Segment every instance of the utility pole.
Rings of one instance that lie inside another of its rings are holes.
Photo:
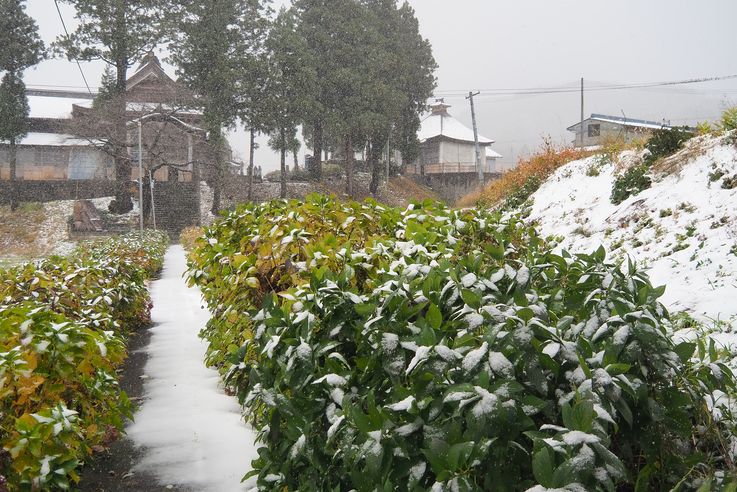
[[[476,93],[470,92],[466,98],[470,100],[471,109],[474,135],[475,151],[476,165],[478,173],[478,179],[482,185],[484,181],[484,175],[480,152],[480,148],[478,138],[478,134],[475,111],[474,101],[473,97],[481,93],[477,91]]]
[[[585,117],[584,112],[584,79],[582,76],[581,81],[581,109],[580,122],[581,120],[580,127],[581,132],[580,147],[583,148],[584,146],[584,121]]]

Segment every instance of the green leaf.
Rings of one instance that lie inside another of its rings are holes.
[[[532,467],[534,476],[538,483],[544,487],[549,488],[554,487],[553,479],[554,469],[554,451],[550,449],[547,445],[543,445],[533,456],[532,461]]]
[[[434,303],[429,306],[425,319],[433,330],[439,330],[442,325],[443,318],[440,310]]]
[[[676,345],[675,350],[679,357],[682,362],[685,363],[689,361],[692,358],[697,347],[697,344],[688,342],[683,342]]]
[[[459,470],[466,467],[468,463],[468,459],[471,455],[475,446],[475,441],[468,441],[466,442],[458,443],[451,446],[448,452],[447,458],[448,464],[451,470]]]

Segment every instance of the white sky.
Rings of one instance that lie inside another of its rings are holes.
[[[422,32],[432,43],[438,65],[438,92],[510,88],[565,87],[578,85],[581,76],[592,84],[612,83],[623,84],[677,80],[737,74],[737,58],[734,54],[737,38],[733,23],[737,16],[737,3],[733,0],[619,0],[615,1],[539,0],[492,1],[487,0],[408,0],[416,10]],[[557,142],[571,141],[573,136],[564,129],[580,119],[580,94],[501,96],[481,96],[476,99],[479,133],[498,142],[492,147],[505,156],[502,162],[509,164],[539,147],[545,135]],[[699,121],[716,119],[724,107],[737,102],[737,79],[686,86],[586,93],[585,111],[660,121],[667,118],[673,124],[692,124]],[[30,85],[62,85],[80,88],[83,84],[76,65],[62,60],[50,60],[26,72],[26,82]],[[28,0],[28,12],[38,21],[43,39],[49,43],[63,31],[52,0]],[[461,96],[447,97],[451,114],[470,126],[471,118],[468,102]],[[261,138],[261,148],[257,152],[257,162],[266,170],[278,168],[278,156],[267,149],[266,140]],[[103,68],[100,63],[84,63],[83,69],[91,85],[98,85]],[[238,155],[248,156],[247,136],[238,131],[231,137],[231,144]],[[60,5],[69,29],[75,25],[71,7]],[[275,5],[286,4],[287,0],[276,0]]]

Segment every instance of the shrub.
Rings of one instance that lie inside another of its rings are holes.
[[[312,197],[310,204],[248,206],[230,214],[210,228],[194,253],[191,272],[210,302],[232,317],[250,320],[241,345],[234,348],[225,380],[235,387],[263,444],[253,469],[261,490],[408,490],[543,490],[551,488],[583,490],[660,490],[677,486],[694,487],[729,470],[725,446],[734,422],[726,409],[716,421],[706,403],[716,393],[734,394],[733,376],[712,345],[671,341],[667,311],[657,300],[665,288],[656,288],[631,264],[622,269],[607,262],[603,248],[590,255],[554,254],[527,224],[480,211],[455,212],[427,202],[402,212],[366,204],[340,205]],[[331,237],[320,229],[336,229],[333,216],[346,209],[370,215],[371,230]],[[328,224],[310,224],[316,234],[303,242],[304,226],[290,228],[320,203]],[[257,273],[268,264],[280,281],[265,283]],[[254,247],[276,252],[258,268]],[[242,278],[238,292],[228,285]],[[224,323],[205,333],[210,339]],[[245,220],[247,228],[231,227]]]
[[[203,227],[195,226],[184,228],[180,234],[180,243],[185,250],[190,251],[194,248],[198,239],[203,235],[204,231]]]
[[[672,155],[683,147],[684,142],[693,137],[692,131],[686,127],[676,127],[674,128],[666,128],[655,130],[645,146],[649,153],[645,158],[646,164],[652,164],[658,159]]]
[[[613,204],[619,204],[631,196],[637,194],[651,186],[651,180],[648,174],[650,167],[646,164],[636,165],[631,167],[615,179],[613,186],[612,193],[610,198]]]
[[[723,131],[728,131],[737,130],[737,106],[734,106],[727,109],[722,113],[721,120],[719,124],[719,128]]]
[[[0,446],[0,482],[7,481],[8,490],[52,490],[67,489],[78,480],[75,470],[90,453],[92,447],[105,442],[113,430],[122,430],[125,417],[130,417],[130,404],[119,388],[115,371],[124,358],[126,333],[149,320],[150,301],[144,282],[161,267],[168,238],[164,233],[147,233],[142,237],[137,234],[84,245],[67,258],[56,257],[6,270],[0,270]],[[10,460],[2,460],[4,452],[9,454]]]

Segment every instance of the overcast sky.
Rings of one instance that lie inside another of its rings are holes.
[[[502,162],[510,164],[538,147],[546,135],[561,143],[573,140],[566,128],[580,119],[580,95],[576,92],[539,95],[507,96],[483,95],[484,90],[577,87],[582,76],[588,85],[645,83],[733,75],[737,74],[737,31],[733,26],[737,15],[737,3],[733,0],[622,0],[612,1],[552,0],[408,0],[415,9],[423,35],[431,41],[438,64],[438,94],[453,106],[449,112],[470,126],[470,106],[459,91],[482,90],[482,95],[476,98],[479,133],[496,141],[493,147],[504,156]],[[586,92],[585,111],[661,121],[665,119],[674,124],[691,124],[705,120],[715,120],[725,106],[737,104],[737,79],[681,86],[615,91]],[[83,81],[76,65],[63,60],[50,60],[26,72],[26,82],[31,86],[53,85],[83,88]],[[43,39],[49,43],[63,31],[52,0],[28,0],[28,12],[38,21]],[[264,140],[256,160],[266,170],[278,168],[278,156],[268,151]],[[82,67],[91,85],[98,86],[103,67],[100,63],[83,63]],[[230,138],[234,150],[243,157],[248,155],[247,138],[239,131]],[[70,30],[75,25],[73,9],[61,4],[62,14]]]

